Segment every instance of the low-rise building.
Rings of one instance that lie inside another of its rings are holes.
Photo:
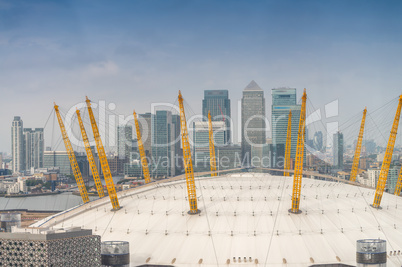
[[[39,228],[13,228],[11,233],[0,233],[0,262],[5,266],[101,266],[101,240],[100,236],[92,235],[92,230],[81,229],[81,227],[53,229],[52,230]]]

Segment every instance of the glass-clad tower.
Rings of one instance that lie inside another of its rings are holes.
[[[172,117],[172,112],[164,110],[159,110],[161,111],[156,111],[156,113],[152,115],[152,157],[153,165],[150,171],[153,177],[167,177],[174,176],[175,174],[174,154],[175,150],[175,128],[173,124]]]
[[[224,121],[227,129],[226,131],[225,140],[224,139],[225,144],[231,142],[231,132],[230,127],[231,129],[230,120],[231,117],[230,102],[228,90],[204,90],[204,98],[202,103],[203,115],[203,120],[206,121],[208,120],[208,111],[212,112],[211,113],[211,121]]]
[[[242,119],[241,118],[242,134],[242,160],[251,157],[251,146],[257,146],[262,145],[266,143],[266,134],[265,111],[265,103],[264,92],[258,85],[255,81],[251,81],[248,86],[244,89],[243,94],[241,105]]]
[[[291,130],[291,158],[294,159],[295,158],[297,142],[299,122],[300,117],[301,105],[297,105],[296,88],[276,88],[271,90],[272,100],[272,111],[271,115],[272,133],[272,140],[274,152],[279,155],[284,155],[284,151],[275,151],[280,148],[282,150],[286,147],[287,127],[288,121],[289,111],[292,111]],[[275,160],[279,161],[280,159]],[[277,146],[282,145],[284,146]]]

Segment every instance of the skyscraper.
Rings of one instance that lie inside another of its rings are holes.
[[[273,156],[276,157],[275,155],[284,155],[284,152],[279,150],[283,150],[286,146],[287,129],[289,112],[290,111],[292,112],[291,127],[291,158],[295,158],[298,134],[298,133],[301,105],[297,105],[296,88],[276,88],[271,90],[272,100],[272,107],[271,118],[272,130]],[[274,159],[274,162],[278,162],[280,159]],[[279,165],[274,167],[280,167]]]
[[[24,166],[24,148],[23,127],[23,122],[19,116],[15,116],[13,121],[12,124],[11,132],[12,156],[12,169],[13,173],[15,172],[19,172],[25,169]]]
[[[343,134],[340,132],[338,132],[333,135],[333,165],[340,169],[344,168],[343,167],[343,153],[344,149],[343,138]]]
[[[224,121],[227,129],[224,142],[227,143],[231,142],[231,126],[230,121],[231,115],[230,102],[228,90],[204,90],[204,98],[202,103],[203,115],[203,120],[206,121],[208,120],[208,112],[211,111],[211,121]]]
[[[181,126],[180,115],[174,114],[172,116],[172,121],[174,130],[174,134],[173,138],[174,142],[174,153],[175,171],[175,175],[177,175],[182,172],[183,172],[184,167],[183,158],[183,151],[181,147],[181,137],[180,139],[181,133]]]
[[[316,131],[318,132],[315,132],[313,140],[313,144],[314,148],[318,151],[321,151],[323,148],[323,135],[321,131]]]
[[[24,136],[24,143],[25,165],[25,170],[29,170],[32,168],[37,169],[43,167],[44,147],[44,128],[37,128],[33,129],[29,128],[24,128],[23,132]]]
[[[131,125],[119,125],[117,128],[117,142],[118,158],[126,161],[130,159],[130,153],[132,152],[133,144],[133,138],[132,136],[133,130]]]
[[[151,113],[147,113],[143,114],[139,114],[138,116],[138,120],[141,133],[141,136],[144,148],[145,153],[148,158],[151,158],[152,154],[152,129],[151,131],[152,125],[152,117]]]
[[[194,122],[193,127],[193,152],[194,156],[193,159],[193,163],[195,171],[210,171],[210,162],[209,139],[209,129],[208,122]],[[214,142],[215,146],[220,147],[224,146],[226,131],[225,132],[226,127],[225,122],[221,121],[213,121],[212,124]]]
[[[161,111],[156,111],[156,113],[152,115],[152,153],[153,165],[150,171],[153,177],[169,177],[175,175],[175,167],[173,154],[175,149],[174,144],[175,144],[174,139],[175,134],[174,131],[174,127],[172,121],[172,112],[165,110],[159,110]]]
[[[243,159],[251,156],[251,145],[262,145],[266,143],[266,134],[265,111],[265,100],[263,91],[253,79],[243,91],[243,96],[241,105],[242,111],[242,120],[241,124],[242,130],[242,155]]]

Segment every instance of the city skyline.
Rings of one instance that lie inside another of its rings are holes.
[[[307,88],[308,99],[317,107],[323,108],[328,102],[339,100],[339,121],[347,121],[351,114],[358,114],[366,105],[369,112],[401,94],[401,86],[397,77],[401,71],[400,36],[394,33],[399,32],[402,26],[400,16],[402,4],[395,1],[384,3],[373,1],[344,1],[320,3],[313,1],[269,1],[250,4],[206,1],[202,3],[171,1],[167,3],[156,1],[159,5],[134,1],[111,6],[101,2],[57,2],[37,1],[33,3],[18,1],[0,1],[0,17],[8,24],[1,24],[0,52],[2,56],[0,82],[0,90],[4,99],[17,101],[4,101],[1,106],[0,119],[3,125],[9,125],[14,116],[21,116],[29,127],[43,127],[55,102],[67,109],[83,100],[86,94],[95,102],[101,100],[116,104],[116,113],[129,115],[134,108],[140,113],[149,112],[151,104],[157,102],[175,102],[178,89],[182,90],[185,99],[193,109],[201,113],[203,90],[229,89],[232,105],[232,115],[239,113],[237,102],[241,99],[242,89],[252,80],[256,81],[268,96],[270,89],[284,86],[295,88],[300,97],[303,88]],[[8,126],[0,128],[0,151],[11,152],[11,143]],[[266,102],[267,117],[270,118],[270,98]],[[283,21],[280,17],[286,12],[289,20]],[[238,139],[238,129],[234,129],[233,134]]]

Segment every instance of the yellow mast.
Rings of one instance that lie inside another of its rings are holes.
[[[145,183],[147,184],[147,183],[151,182],[149,171],[148,164],[145,153],[142,140],[140,129],[138,121],[136,112],[134,110],[133,112],[137,136],[137,142],[140,153],[142,168],[144,176]]]
[[[291,167],[290,160],[291,162],[291,124],[292,114],[291,109],[289,112],[287,130],[286,147],[285,151],[284,168],[284,176],[290,176],[289,171]]]
[[[210,112],[209,110],[208,115],[208,119],[209,137],[209,145],[210,157],[210,161],[211,177],[213,176],[217,176],[216,169],[216,163],[215,150],[213,134],[213,130]]]
[[[401,110],[402,104],[402,96],[401,94],[399,101],[397,109],[392,127],[389,139],[381,169],[379,177],[377,184],[376,191],[374,199],[372,206],[375,208],[379,208],[381,203],[382,196],[385,189],[390,164],[392,159],[392,155],[398,128]],[[398,182],[400,179],[398,177]]]
[[[302,102],[299,123],[297,146],[295,160],[295,169],[293,182],[292,203],[292,207],[289,212],[296,213],[300,213],[299,209],[301,189],[303,166],[304,147],[305,137],[305,129],[306,107],[306,101],[307,97],[306,92],[305,88],[302,98]]]
[[[180,110],[181,131],[184,162],[186,182],[187,185],[188,197],[190,208],[189,214],[193,215],[199,213],[200,211],[197,206],[197,200],[195,184],[194,177],[192,159],[191,155],[191,151],[189,143],[187,126],[186,121],[183,103],[183,99],[180,90],[179,92],[178,99]]]
[[[69,159],[71,167],[73,171],[76,182],[81,196],[82,197],[83,203],[85,203],[89,202],[89,200],[86,188],[82,178],[81,172],[78,165],[71,143],[69,139],[62,119],[59,110],[59,106],[54,103],[54,107],[58,120],[62,135],[65,146]]]
[[[402,166],[401,169],[399,173],[398,179],[395,189],[394,194],[398,196],[400,195],[402,187]]]
[[[350,181],[355,182],[358,170],[362,141],[364,132],[365,122],[367,110],[366,107],[363,112],[363,115],[361,123],[360,129],[356,146],[355,153],[353,160],[353,163],[350,176]]]
[[[77,108],[76,112],[84,144],[86,152],[90,167],[93,177],[98,194],[100,198],[104,197],[104,193],[103,186],[100,180],[98,172],[93,155],[88,138],[86,132],[80,113],[80,112]]]
[[[86,102],[93,132],[94,137],[98,153],[101,166],[109,196],[114,211],[120,209],[120,207],[116,192],[115,187],[106,156],[106,155],[99,132],[95,119],[91,106],[90,100],[86,96]]]

